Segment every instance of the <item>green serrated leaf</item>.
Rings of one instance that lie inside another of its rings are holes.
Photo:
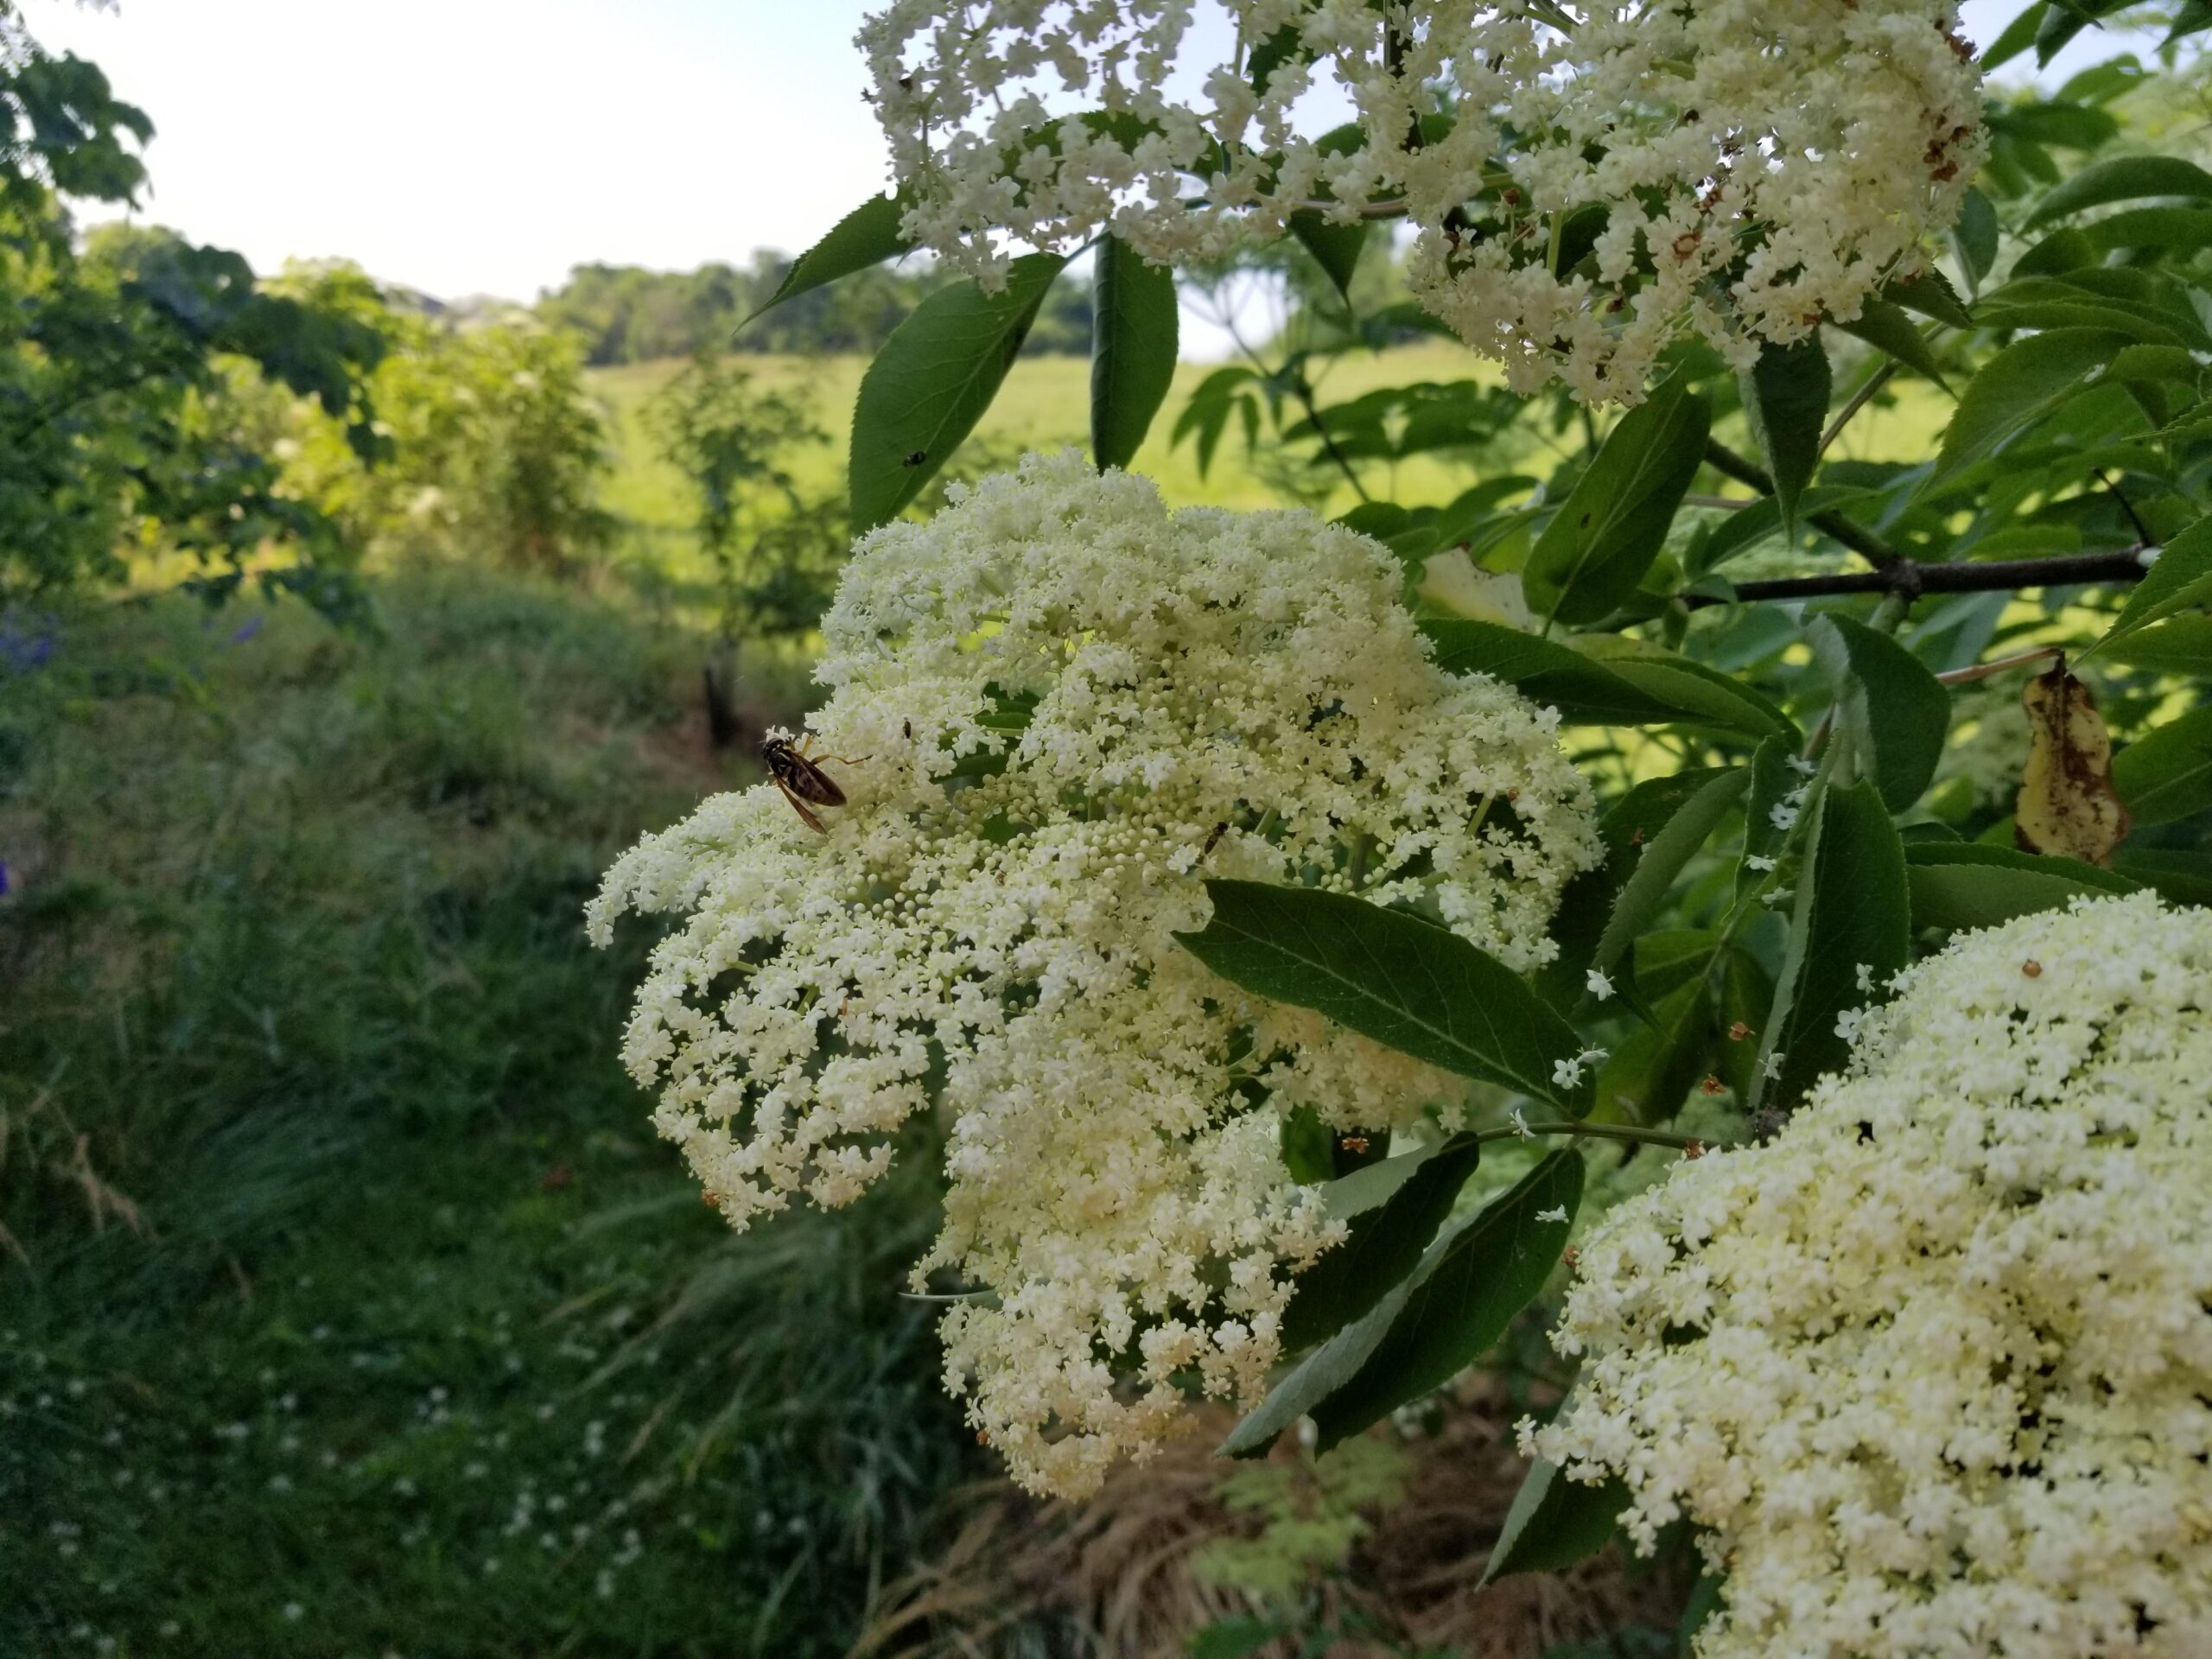
[[[2112,766],[2113,785],[2137,828],[2172,822],[2212,808],[2212,708],[2201,708],[2150,731],[2115,755]]]
[[[1675,880],[1745,795],[1751,777],[1748,768],[1738,767],[1701,773],[1702,782],[1681,801],[1655,834],[1646,836],[1618,894],[1590,964],[1598,971],[1610,974],[1637,939],[1656,922]]]
[[[1888,636],[1841,614],[1816,617],[1808,632],[1815,652],[1835,687],[1837,715],[1853,743],[1852,753],[1862,772],[1872,777],[1892,811],[1906,811],[1925,791],[1942,757],[1951,715],[1950,695],[1918,658]]]
[[[2031,230],[2086,209],[2121,200],[2174,197],[2212,200],[2212,174],[2178,156],[2139,155],[2110,158],[2091,163],[2045,194],[2023,223],[2023,230]]]
[[[1533,613],[1574,626],[1601,621],[1634,594],[1665,542],[1673,518],[1702,462],[1711,422],[1711,404],[1677,374],[1624,417],[1606,437],[1596,457],[1536,542],[1522,573],[1524,591]]]
[[[1966,389],[1948,427],[1938,463],[1922,487],[1923,494],[1934,492],[1980,461],[2073,397],[2090,390],[2104,378],[2120,351],[2133,342],[2128,335],[2107,328],[2063,327],[2015,341],[1989,359]]]
[[[1859,316],[1850,322],[1838,322],[1836,326],[1948,391],[1940,364],[1926,338],[1900,306],[1871,299],[1863,306]]]
[[[2113,866],[2120,873],[2143,886],[2152,888],[2170,903],[2212,907],[2212,855],[2203,852],[2123,849],[2114,856]]]
[[[2125,666],[2145,671],[2212,679],[2212,614],[2184,614],[2172,617],[2133,633],[2108,647],[2107,659]]]
[[[1836,1028],[1837,1014],[1866,1004],[1910,958],[1911,936],[1904,852],[1887,809],[1872,782],[1846,787],[1829,787],[1815,797],[1807,838],[1809,847],[1796,898],[1783,966],[1763,1039],[1754,1109],[1771,1100],[1795,1101],[1820,1073],[1838,1068],[1848,1049]]]
[[[1532,1571],[1557,1572],[1593,1555],[1611,1540],[1620,1516],[1631,1499],[1626,1485],[1615,1478],[1601,1483],[1587,1484],[1569,1480],[1557,1466],[1540,1459],[1532,1465],[1508,1511],[1480,1582],[1484,1586],[1500,1578]]]
[[[872,530],[898,515],[944,464],[989,406],[1028,333],[1050,286],[1067,263],[1063,256],[1035,253],[1014,262],[1001,291],[987,295],[974,282],[963,282],[928,295],[893,334],[868,368],[860,391],[850,440],[851,511],[855,531]]]
[[[1582,1193],[1584,1166],[1580,1152],[1570,1147],[1549,1154],[1515,1186],[1438,1241],[1408,1285],[1408,1294],[1353,1375],[1303,1408],[1319,1429],[1315,1451],[1321,1454],[1457,1376],[1495,1343],[1512,1320],[1541,1290],[1566,1244]]]
[[[2077,860],[2035,855],[2002,847],[1957,842],[1915,841],[1905,846],[1912,923],[1916,929],[1939,928],[1955,931],[1993,925],[2018,916],[2063,908],[2073,897],[2135,892],[2139,883]]]
[[[1459,1192],[1478,1166],[1479,1144],[1464,1137],[1423,1160],[1382,1204],[1361,1214],[1351,1223],[1349,1236],[1294,1280],[1292,1299],[1281,1322],[1281,1338],[1285,1352],[1297,1352],[1325,1339],[1364,1314],[1412,1272],[1452,1211]]]
[[[1601,664],[1567,646],[1502,625],[1471,620],[1439,618],[1423,620],[1422,630],[1435,645],[1438,664],[1454,674],[1482,673],[1515,686],[1533,702],[1558,709],[1564,722],[1579,725],[1639,725],[1670,723],[1685,712],[1641,690]]]
[[[1362,251],[1366,245],[1369,226],[1364,221],[1340,226],[1311,211],[1292,214],[1288,226],[1294,238],[1311,253],[1343,298],[1349,303],[1350,289]]]
[[[771,297],[740,325],[740,330],[785,300],[911,251],[913,245],[901,231],[901,219],[911,203],[902,195],[874,197],[846,216],[821,239],[794,262]]]
[[[2212,607],[2212,519],[2203,519],[2171,540],[2131,594],[2112,626],[2083,658],[2115,646],[2153,625],[2187,612]]]
[[[1659,646],[1615,634],[1585,634],[1570,640],[1573,649],[1600,664],[1639,690],[1681,711],[1680,723],[1759,738],[1778,734],[1796,741],[1801,735],[1796,725],[1772,700],[1745,682]]]
[[[1172,385],[1177,364],[1179,315],[1172,270],[1149,264],[1120,237],[1108,234],[1097,244],[1093,297],[1093,346],[1091,369],[1091,430],[1094,457],[1100,469],[1127,466],[1138,451]]]
[[[1972,288],[1985,280],[1996,262],[1999,237],[1999,224],[1993,206],[1978,188],[1970,188],[1965,196],[1959,218],[1952,232],[1955,250]]]
[[[1794,534],[1798,499],[1809,484],[1816,467],[1833,391],[1831,366],[1816,328],[1803,340],[1789,346],[1764,345],[1753,366],[1738,378],[1746,417],[1771,474],[1786,534]]]
[[[1203,931],[1177,933],[1178,941],[1220,976],[1256,995],[1315,1010],[1364,1036],[1464,1076],[1502,1084],[1580,1115],[1587,1107],[1588,1084],[1566,1089],[1554,1080],[1554,1066],[1573,1058],[1583,1046],[1573,1028],[1510,969],[1444,927],[1344,894],[1242,881],[1209,880],[1213,917]]]

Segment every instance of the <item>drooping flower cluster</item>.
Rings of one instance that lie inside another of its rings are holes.
[[[1298,213],[1341,225],[1404,215],[1417,230],[1408,274],[1416,296],[1527,391],[1558,376],[1583,398],[1636,397],[1658,352],[1692,328],[1741,363],[1764,341],[1801,340],[1824,313],[1848,321],[1886,281],[1917,267],[1924,238],[1955,219],[1982,152],[1978,73],[1951,0],[1646,0],[1566,10],[1542,1],[1376,4],[1363,0],[1224,0],[1202,23],[1191,0],[894,0],[861,31],[913,238],[994,283],[1014,243],[1066,249],[1109,229],[1159,264],[1214,258],[1283,232]]]
[[[1585,785],[1559,752],[1554,718],[1496,683],[1440,671],[1399,600],[1400,567],[1374,543],[1300,512],[1167,512],[1147,480],[1093,472],[1072,453],[983,480],[926,525],[893,524],[860,544],[829,619],[812,748],[849,799],[816,835],[770,785],[719,798],[618,863],[591,918],[600,936],[625,907],[689,915],[656,953],[626,1041],[633,1073],[664,1090],[657,1118],[736,1225],[804,1195],[830,1205],[853,1199],[887,1166],[900,1123],[938,1102],[950,1120],[944,1230],[918,1274],[947,1268],[980,1292],[947,1313],[948,1380],[1025,1483],[1069,1494],[1092,1487],[1116,1455],[1154,1445],[1177,1416],[1186,1378],[1222,1396],[1249,1397],[1275,1359],[1287,1277],[1338,1236],[1281,1161],[1281,1117],[1305,1106],[1341,1128],[1398,1128],[1465,1096],[1452,1079],[1302,1012],[1250,998],[1205,969],[1171,937],[1209,918],[1204,876],[1313,883],[1408,903],[1521,968],[1550,954],[1545,927],[1561,884],[1598,856]]]
[[[1824,1080],[1773,1142],[1681,1165],[1665,1185],[1617,1210],[1585,1243],[1556,1342],[1584,1363],[1569,1415],[1527,1439],[1574,1476],[1619,1473],[1634,1494],[1626,1524],[1640,1545],[1681,1516],[1696,1523],[1726,1604],[1699,1638],[1700,1659],[1800,1655],[1840,1659],[1995,1654],[2032,1659],[2141,1652],[2177,1659],[2212,1650],[2212,913],[2137,895],[2028,918],[1961,938],[1904,976],[1894,1003],[1859,1016],[1849,1074]]]

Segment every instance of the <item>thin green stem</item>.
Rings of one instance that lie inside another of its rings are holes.
[[[1821,438],[1818,453],[1822,457],[1851,422],[1892,378],[1899,366],[1895,359],[1886,359],[1849,399]]]

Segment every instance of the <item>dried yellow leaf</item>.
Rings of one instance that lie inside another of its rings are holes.
[[[2031,723],[2030,751],[2018,800],[2015,832],[2019,846],[2031,852],[2075,858],[2104,866],[2129,829],[2129,817],[2114,790],[2111,777],[2112,740],[2088,687],[2068,671],[2063,661],[2027,684],[2022,696]]]

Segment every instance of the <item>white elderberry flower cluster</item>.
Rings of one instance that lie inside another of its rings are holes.
[[[1212,260],[1282,233],[1299,213],[1340,226],[1403,215],[1416,230],[1407,276],[1416,296],[1524,391],[1559,378],[1586,401],[1637,397],[1660,351],[1693,330],[1741,365],[1764,342],[1802,340],[1824,315],[1849,321],[1889,279],[1917,269],[1927,238],[1954,220],[1983,154],[1979,73],[1952,0],[1643,0],[1569,10],[1536,0],[1505,4],[1314,0],[1220,0],[1201,23],[1193,0],[893,0],[861,30],[911,237],[995,284],[1015,245],[1066,249],[1111,231],[1157,264]]]
[[[2169,908],[2149,894],[2098,900],[1966,936],[1901,976],[1897,1000],[1859,1018],[1848,1073],[1823,1079],[1773,1142],[1681,1164],[1664,1185],[1619,1207],[1585,1240],[1556,1344],[1583,1363],[1569,1414],[1523,1442],[1580,1480],[1619,1474],[1633,1494],[1625,1524],[1641,1548],[1683,1516],[1695,1525],[1726,1600],[1696,1644],[1700,1659],[1798,1655],[1875,1659],[2000,1653],[2020,1659],[2138,1653],[2181,1659],[2212,1649],[2212,911]]]
[[[626,907],[687,918],[655,953],[626,1040],[632,1073],[663,1090],[657,1116],[734,1224],[784,1208],[795,1194],[843,1205],[885,1171],[901,1123],[935,1107],[946,1127],[944,1228],[916,1276],[946,1268],[977,1294],[947,1312],[948,1382],[1026,1484],[1071,1495],[1092,1489],[1117,1454],[1147,1452],[1175,1423],[1187,1389],[1249,1399],[1274,1362],[1291,1275],[1341,1236],[1281,1164],[1281,1119],[1303,1106],[1339,1128],[1391,1130],[1465,1107],[1464,1084],[1301,1011],[1254,998],[1210,973],[1173,936],[1208,923],[1207,876],[1313,885],[1414,906],[1518,969],[1553,954],[1545,929],[1562,883],[1599,857],[1586,785],[1560,753],[1555,717],[1493,681],[1441,671],[1397,596],[1402,573],[1383,549],[1303,512],[1168,512],[1144,479],[1093,471],[1072,452],[982,480],[926,524],[893,524],[861,543],[825,623],[828,699],[808,740],[849,800],[811,831],[771,785],[716,798],[616,865],[590,918],[600,938]]]

